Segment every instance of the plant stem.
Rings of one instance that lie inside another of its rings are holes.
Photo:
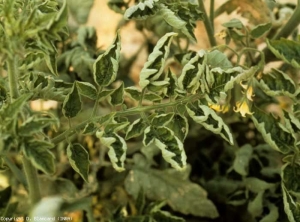
[[[39,185],[37,172],[30,161],[24,155],[23,159],[23,163],[24,169],[27,179],[29,193],[30,199],[32,205],[36,204],[41,198],[40,189]]]
[[[40,194],[39,183],[36,170],[32,165],[30,161],[25,157],[24,156],[23,161],[24,169],[28,187],[31,204],[33,204],[37,203],[40,199],[41,198]],[[10,98],[11,102],[19,96],[18,85],[18,75],[19,77],[18,68],[18,57],[16,56],[12,58],[10,57],[7,58],[7,63],[8,75],[10,91]]]
[[[5,156],[6,157],[3,157],[4,160],[7,165],[13,173],[18,181],[20,181],[26,188],[27,186],[27,182],[25,177],[23,173],[9,158]]]
[[[198,0],[199,6],[202,12],[203,12],[204,18],[204,23],[207,33],[211,47],[213,47],[217,45],[216,40],[214,36],[214,32],[212,23],[210,21],[210,19],[209,19],[204,6],[203,1],[204,0]]]
[[[165,103],[157,104],[150,106],[140,106],[117,112],[115,115],[117,117],[123,116],[138,115],[143,112],[160,109],[168,107],[173,107],[179,104],[183,104],[186,103],[191,102],[204,96],[201,94],[194,94],[175,101]],[[70,129],[65,131],[51,140],[52,144],[58,144],[58,143],[63,141],[64,140],[68,137],[75,134],[78,131],[82,130],[85,126],[88,123],[92,120],[96,122],[96,121],[101,119],[104,116],[98,116],[91,119],[84,121],[76,126]]]
[[[19,96],[18,87],[18,63],[17,56],[13,57],[15,58],[7,58],[6,62],[7,62],[8,73],[9,83],[10,94],[11,102]]]
[[[214,0],[210,0],[210,15],[209,13],[210,22],[212,26],[212,27],[214,31]]]

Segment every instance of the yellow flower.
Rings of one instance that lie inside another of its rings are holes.
[[[254,96],[253,92],[253,88],[252,85],[249,85],[243,84],[241,81],[240,84],[242,87],[243,88],[246,90],[246,95],[248,99],[248,100],[253,101],[252,97]]]
[[[209,104],[209,107],[214,110],[218,112],[220,112],[225,113],[229,111],[229,105],[225,104],[226,105],[213,104]]]
[[[236,102],[236,107],[234,107],[234,111],[236,112],[240,112],[243,117],[245,117],[246,114],[252,115],[253,113],[254,112],[250,112],[249,106],[246,100],[242,101],[242,102],[240,101]]]
[[[227,35],[226,30],[222,30],[221,32],[215,34],[215,37],[219,37],[221,39],[225,39]]]

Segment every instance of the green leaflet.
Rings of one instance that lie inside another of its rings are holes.
[[[123,103],[124,99],[124,83],[122,82],[120,86],[111,93],[109,98],[110,102],[113,106],[120,105]]]
[[[182,141],[184,141],[187,135],[189,130],[189,126],[187,118],[184,116],[179,114],[175,114],[172,119],[166,126],[171,130],[173,131],[175,136],[177,137]]]
[[[266,181],[253,177],[248,177],[244,179],[244,181],[245,185],[248,190],[254,193],[259,193],[263,192],[267,190],[275,187],[275,184],[264,182]]]
[[[68,7],[69,11],[72,16],[72,18],[76,20],[78,24],[86,24],[89,14],[94,2],[94,0],[87,0],[83,1],[79,0],[68,0]]]
[[[116,77],[119,67],[120,52],[121,48],[120,37],[119,32],[117,32],[117,35],[112,45],[102,54],[97,58],[93,66],[93,71],[94,69],[93,75],[95,82],[100,86],[107,86],[111,84],[116,78]]]
[[[183,20],[178,16],[171,10],[164,5],[161,4],[160,7],[161,7],[159,11],[159,12],[163,18],[169,25],[178,30],[179,30],[185,35],[189,38],[194,41],[196,41],[196,39],[193,33],[193,29],[188,29],[187,22]]]
[[[217,68],[215,67],[221,68],[221,69],[226,71],[228,69],[233,68],[233,67],[230,61],[229,61],[227,56],[223,53],[218,50],[214,50],[207,53],[207,64],[208,64],[210,68]]]
[[[253,200],[248,203],[248,211],[254,218],[261,215],[263,211],[263,198],[264,192],[259,192]]]
[[[159,78],[163,73],[165,66],[166,60],[169,54],[169,50],[173,37],[177,35],[177,34],[173,32],[165,34],[160,40],[159,40],[154,48],[152,53],[149,56],[147,61],[144,65],[143,69],[141,71],[139,84],[141,88],[146,88],[149,84],[154,82],[158,80]]]
[[[266,23],[258,25],[251,30],[250,34],[252,38],[259,38],[261,37],[269,31],[272,27],[272,23]]]
[[[166,113],[168,114],[163,113],[163,114],[156,115],[151,121],[151,126],[155,127],[164,126],[168,124],[172,119],[174,115],[174,113]]]
[[[259,67],[257,66],[253,66],[246,70],[245,70],[240,67],[235,67],[230,70],[227,70],[234,74],[230,79],[229,81],[226,81],[226,83],[224,87],[224,90],[225,92],[233,88],[236,83],[238,84],[243,81],[251,78],[259,71]]]
[[[204,71],[207,60],[206,51],[202,50],[198,53],[192,58],[190,60],[183,68],[182,72],[179,78],[178,79],[178,85],[181,89],[189,91],[187,92],[195,93],[198,88],[199,88],[200,84],[199,80]]]
[[[95,123],[91,122],[87,124],[86,125],[82,133],[85,135],[89,135],[94,134],[97,130],[97,125],[96,127]]]
[[[208,130],[216,134],[219,134],[220,136],[231,144],[233,144],[233,140],[232,135],[228,127],[223,121],[223,119],[216,114],[214,110],[211,109],[205,105],[201,105],[198,102],[198,106],[192,106],[190,105],[186,106],[187,111],[190,117],[196,122],[202,125],[203,126]]]
[[[294,134],[299,133],[300,131],[300,122],[298,118],[291,113],[284,110],[283,111],[284,115],[284,119],[285,125],[288,130]]]
[[[290,64],[294,67],[296,68],[300,68],[300,42],[298,42],[291,40],[281,38],[280,40],[268,40],[267,38],[266,42],[268,46],[269,49],[274,53],[276,57],[281,59]]]
[[[146,0],[143,2],[141,2],[127,9],[124,14],[124,18],[128,20],[129,19],[143,19],[147,17],[155,14],[158,10],[158,6],[157,2],[159,2],[159,0]]]
[[[0,117],[2,120],[3,121],[7,119],[10,120],[14,120],[23,107],[32,95],[31,93],[27,93],[20,96],[15,100],[12,103],[1,106],[0,113],[1,114]]]
[[[298,197],[300,189],[299,184],[299,177],[300,173],[299,169],[299,165],[297,164],[292,165],[291,163],[286,163],[282,168],[281,174],[282,180],[281,186],[282,186],[284,205],[284,209],[288,217],[290,222],[296,222],[300,220],[300,205],[297,197]]]
[[[55,34],[57,37],[57,39],[60,39],[59,35],[56,33],[55,32],[59,31],[66,26],[67,22],[68,12],[67,5],[67,1],[65,0],[63,0],[63,3],[61,7],[56,16],[56,17],[53,18],[48,25],[47,28],[51,34]]]
[[[227,28],[231,28],[231,29],[233,28],[242,29],[244,26],[240,20],[238,19],[234,19],[236,18],[232,19],[228,22],[222,24],[222,26],[226,27]]]
[[[175,136],[173,131],[172,131],[166,127],[162,126],[163,127],[154,127],[150,126],[145,129],[144,134],[144,138],[143,142],[145,146],[149,145],[150,143],[154,142],[157,147],[161,150],[163,158],[169,163],[171,164],[171,166],[178,170],[182,170],[185,168],[186,164],[186,157],[187,159],[183,146],[183,144],[179,138]]]
[[[102,90],[98,95],[98,101],[104,100],[105,99],[111,95],[114,91],[113,89],[109,89],[107,90]]]
[[[248,175],[248,171],[249,163],[252,157],[253,149],[251,145],[247,144],[243,146],[236,151],[236,156],[233,165],[233,169],[238,173],[243,176],[247,176]]]
[[[141,92],[137,87],[133,86],[129,87],[126,87],[125,90],[126,94],[130,96],[131,99],[138,101],[140,100]]]
[[[43,117],[39,118],[35,118],[32,116],[26,120],[19,128],[18,130],[18,134],[22,136],[30,136],[35,133],[41,132],[43,128],[44,128],[52,124],[57,124],[58,122],[58,120],[53,118],[47,118]]]
[[[300,203],[295,200],[296,198],[291,195],[293,194],[289,193],[289,192],[285,186],[286,185],[282,182],[281,184],[282,188],[284,205],[284,209],[290,222],[296,222],[300,221]]]
[[[128,96],[132,99],[138,101],[140,100],[141,96],[141,92],[137,87],[131,86],[133,87],[129,87],[125,88],[125,91]],[[158,102],[162,100],[162,97],[158,95],[157,94],[152,92],[149,92],[144,94],[143,100],[147,100],[153,102]]]
[[[100,139],[101,143],[109,148],[108,155],[113,166],[116,171],[120,172],[125,170],[124,166],[124,162],[126,158],[126,155],[127,145],[124,139],[117,134],[115,133],[106,134],[104,131],[97,131],[96,136],[96,137]]]
[[[163,91],[167,86],[168,88],[169,82],[167,77],[164,81],[159,81],[151,82],[147,87],[148,90],[154,92],[159,93],[157,92]]]
[[[171,97],[175,95],[176,94],[176,90],[178,87],[178,83],[177,76],[169,70],[167,75],[166,78],[167,82],[168,80],[168,84],[164,89],[164,94],[165,94],[169,97]]]
[[[253,105],[252,110],[254,113],[251,117],[251,118],[255,125],[257,129],[262,135],[265,141],[274,149],[281,152],[286,154],[287,153],[294,149],[295,145],[295,139],[291,133],[292,132],[289,132],[287,128],[282,125],[279,121],[272,116],[268,114],[265,113],[259,109],[254,106]]]
[[[296,193],[300,193],[300,186],[299,182],[300,172],[299,166],[295,164],[294,166],[290,163],[286,163],[282,168],[282,181],[283,181],[285,186],[288,191],[291,191]]]
[[[82,107],[82,102],[79,93],[79,91],[76,84],[74,83],[72,88],[70,92],[66,97],[63,103],[63,112],[64,116],[68,118],[72,118],[74,117],[81,111]]]
[[[67,154],[70,164],[75,171],[87,182],[88,182],[89,162],[89,155],[85,148],[80,144],[76,143],[74,144],[69,144],[67,148]]]
[[[97,98],[97,89],[91,84],[87,82],[84,82],[76,81],[76,85],[78,89],[80,94],[93,100],[96,100]]]
[[[273,68],[268,74],[264,74],[262,77],[259,81],[259,85],[260,87],[267,95],[272,96],[278,96],[285,95],[291,97],[293,97],[296,91],[296,87],[294,82],[288,75],[281,71]]]
[[[128,193],[135,197],[137,197],[140,190],[143,189],[147,198],[155,200],[166,201],[169,206],[175,211],[186,215],[190,214],[199,217],[216,218],[218,217],[218,212],[212,201],[207,198],[207,193],[202,187],[197,184],[192,182],[187,179],[184,179],[178,174],[182,172],[176,172],[169,170],[160,170],[140,168],[133,168],[129,173],[125,181],[125,188]]]
[[[32,140],[23,144],[22,147],[23,151],[25,155],[32,163],[36,168],[42,170],[44,173],[49,174],[53,174],[55,171],[54,155],[48,150],[53,147],[53,144],[49,143],[45,141],[36,140]]]
[[[125,117],[125,121],[117,122],[114,120],[113,119],[111,123],[106,124],[104,131],[106,134],[115,133],[125,128],[129,125],[129,123]]]
[[[130,124],[126,132],[126,136],[125,139],[127,140],[131,138],[136,137],[142,134],[147,126],[147,124],[142,120],[144,119],[140,118],[136,120],[131,124]]]

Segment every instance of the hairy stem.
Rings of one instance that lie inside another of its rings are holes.
[[[11,100],[12,101],[18,97],[19,96],[18,87],[18,59],[16,55],[14,58],[7,58],[6,62],[7,62],[8,75],[9,81],[10,96]]]
[[[210,0],[210,13],[209,14],[210,22],[212,26],[212,27],[214,31],[214,5],[215,1],[214,0]]]
[[[32,204],[34,204],[40,200],[41,196],[40,197],[39,183],[36,170],[32,165],[30,161],[25,157],[23,159],[24,169],[28,187],[30,199]],[[12,58],[7,58],[7,63],[8,75],[10,91],[10,96],[11,102],[19,96],[18,85],[18,79],[19,75],[18,70],[18,57],[16,56]],[[20,176],[17,174],[16,177]],[[12,172],[17,173],[17,171]]]
[[[140,106],[132,108],[123,111],[119,111],[114,115],[117,117],[134,115],[138,115],[142,113],[143,112],[160,109],[168,107],[173,107],[179,104],[184,104],[190,102],[191,102],[204,96],[201,94],[194,94],[196,95],[191,95],[179,100],[163,103],[157,104],[150,106]],[[51,140],[52,144],[58,144],[58,143],[63,141],[70,136],[83,129],[91,120],[96,122],[96,121],[101,119],[104,116],[98,116],[91,119],[84,121],[76,126],[70,129],[65,131]]]
[[[11,159],[7,157],[3,157],[4,160],[6,164],[10,169],[16,177],[17,180],[23,184],[23,186],[27,187],[27,182],[25,176],[21,170],[15,165]]]
[[[198,0],[199,6],[204,15],[204,23],[207,33],[211,47],[213,47],[217,45],[216,40],[214,36],[214,33],[213,26],[206,12],[203,2],[203,0]]]
[[[28,189],[29,191],[30,200],[32,205],[36,204],[41,198],[40,189],[39,185],[37,172],[30,161],[25,157],[23,157],[23,163],[25,174],[27,178]]]

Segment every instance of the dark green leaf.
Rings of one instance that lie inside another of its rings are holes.
[[[93,100],[96,100],[97,98],[97,91],[95,87],[91,84],[87,82],[82,82],[76,81],[76,85],[78,88],[80,94]]]
[[[116,37],[111,46],[102,54],[97,58],[93,66],[93,70],[94,70],[93,74],[95,82],[100,86],[107,86],[111,84],[116,78],[119,67],[120,52],[121,48],[120,37],[119,32],[118,32]]]
[[[189,60],[187,64],[183,67],[182,73],[178,79],[178,86],[183,90],[187,90],[188,92],[195,93],[196,91],[200,86],[200,78],[204,71],[207,60],[207,56],[205,51],[202,50],[201,53],[197,53],[194,57]]]
[[[134,169],[130,171],[125,181],[125,187],[128,193],[136,197],[137,197],[140,189],[144,189],[146,195],[149,199],[154,200],[165,200],[172,209],[176,211],[180,212],[184,214],[190,214],[201,217],[215,218],[218,217],[218,213],[214,205],[211,201],[207,199],[207,194],[205,190],[197,184],[191,182],[183,179],[175,174],[169,174],[168,171],[160,171],[152,169],[146,170],[142,168],[140,169]]]
[[[162,97],[154,93],[149,92],[151,93],[146,93],[144,96],[144,100],[147,100],[153,102],[158,102],[162,100]]]
[[[153,119],[152,117],[151,126],[155,127],[164,126],[168,124],[172,119],[174,115],[174,113],[166,113],[168,114],[163,113],[163,114],[156,115]]]
[[[124,14],[124,18],[128,20],[129,19],[143,19],[155,14],[158,10],[158,6],[159,0],[145,0],[144,2],[140,2],[136,5],[132,6],[126,10]]]
[[[232,19],[228,22],[222,24],[222,26],[226,27],[227,28],[233,28],[242,29],[244,26],[240,20],[238,19],[234,19],[236,18]]]
[[[170,47],[173,37],[177,35],[176,33],[171,32],[166,34],[158,41],[150,55],[148,57],[147,61],[142,69],[140,73],[140,78],[139,85],[143,88],[147,87],[150,83],[157,81],[163,73],[165,67],[167,56],[168,58]]]
[[[272,23],[263,23],[265,24],[261,24],[253,28],[250,33],[253,38],[259,38],[268,32],[272,27]]]
[[[218,50],[214,50],[207,53],[207,64],[208,64],[210,68],[216,68],[216,67],[220,68],[224,70],[226,70],[233,67],[230,61],[229,61],[227,56],[223,53]]]
[[[179,114],[175,114],[172,120],[168,123],[167,127],[173,131],[175,136],[176,136],[182,141],[184,141],[188,133],[189,129],[188,121],[187,118]]]
[[[49,174],[53,174],[55,171],[54,155],[48,149],[53,147],[53,144],[46,142],[47,141],[33,140],[35,141],[30,141],[23,144],[22,147],[25,155],[32,163],[35,167],[43,171],[44,173]]]
[[[257,129],[262,135],[265,141],[266,142],[274,149],[283,153],[287,153],[294,149],[295,143],[295,139],[291,133],[281,124],[280,124],[279,120],[269,114],[267,114],[255,107],[252,107],[253,114],[251,117]]]
[[[147,125],[142,118],[140,118],[136,120],[131,124],[130,124],[127,130],[125,139],[127,140],[131,138],[136,137],[142,134],[147,126]]]
[[[293,196],[289,193],[285,186],[283,182],[282,183],[283,198],[284,204],[284,209],[290,222],[296,222],[300,221],[300,206],[299,202],[297,202]]]
[[[280,40],[268,40],[266,41],[269,49],[274,53],[276,57],[281,59],[290,64],[296,68],[300,68],[300,42],[298,42],[291,40],[281,38]]]
[[[69,159],[69,161],[73,169],[87,182],[88,182],[89,162],[89,155],[85,148],[80,144],[76,143],[77,144],[69,144],[67,150],[67,155]]]
[[[120,86],[111,93],[113,94],[110,94],[110,102],[113,106],[120,105],[123,103],[124,99],[124,83],[122,82]]]
[[[63,104],[63,112],[64,116],[68,118],[72,118],[76,116],[81,110],[82,106],[82,104],[78,89],[76,84],[73,84],[71,91],[66,97]]]
[[[22,136],[29,136],[35,133],[41,132],[42,130],[43,129],[51,124],[53,124],[57,123],[58,120],[57,119],[49,118],[36,118],[30,117],[20,126],[18,130],[18,134]]]
[[[272,96],[280,96],[284,95],[288,96],[293,97],[293,95],[296,91],[296,87],[294,82],[288,75],[281,71],[277,69],[273,69],[267,74],[262,75],[262,77],[259,81],[259,85],[261,88],[267,95]]]
[[[83,134],[88,135],[94,134],[96,132],[97,128],[97,126],[93,123],[92,122],[87,124],[86,125],[83,131]]]
[[[224,123],[223,119],[216,114],[215,111],[206,106],[199,103],[197,107],[195,106],[187,106],[186,108],[189,115],[194,121],[200,124],[206,128],[208,130],[216,134],[219,134],[220,136],[231,144],[233,144],[233,140],[232,135],[227,125]]]
[[[16,118],[18,114],[29,99],[32,95],[31,93],[27,93],[29,94],[24,94],[20,96],[15,100],[12,103],[2,106],[0,112],[1,110],[1,119],[14,119]]]
[[[102,144],[108,147],[109,148],[108,155],[113,166],[116,170],[120,172],[125,170],[124,166],[125,158],[126,160],[126,155],[127,145],[124,139],[117,134],[115,133],[105,134],[104,131],[98,131],[96,134],[97,138],[99,138]]]

